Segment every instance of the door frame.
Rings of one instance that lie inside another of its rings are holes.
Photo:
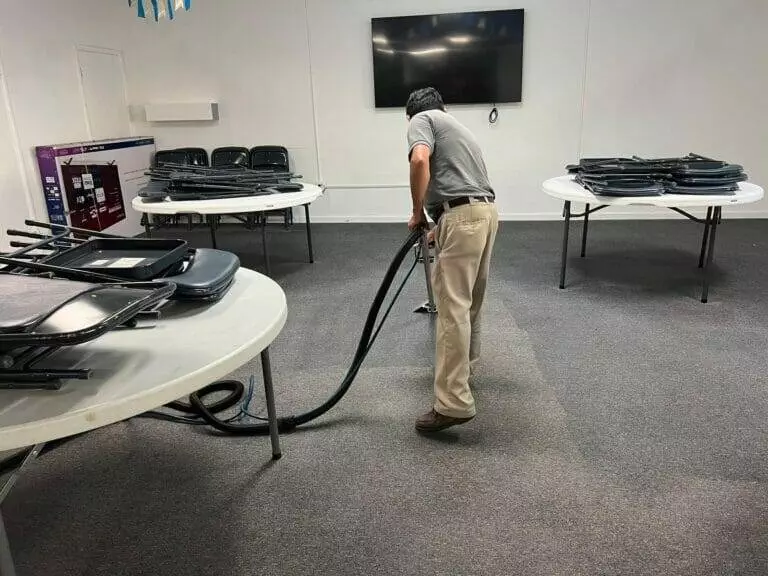
[[[123,52],[124,51],[101,46],[81,44],[75,44],[75,51],[78,83],[81,99],[86,130],[89,140],[93,140],[93,135],[89,116],[83,79],[82,65],[80,57],[81,53],[89,53],[113,56],[118,58],[123,85],[123,92],[126,111],[125,111],[128,116],[129,136],[135,136],[135,129],[130,117],[127,78]]]

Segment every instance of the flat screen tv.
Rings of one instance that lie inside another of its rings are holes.
[[[375,102],[377,107],[404,107],[411,90],[431,86],[439,90],[447,104],[465,104],[515,102],[521,102],[524,22],[524,9],[380,18],[372,19],[372,41],[375,89]]]

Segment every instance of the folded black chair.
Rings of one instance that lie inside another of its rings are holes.
[[[177,149],[177,152],[181,152],[185,154],[185,164],[192,166],[201,166],[205,167],[209,166],[209,159],[207,151],[202,148],[189,147],[187,148],[181,148]]]
[[[257,146],[250,149],[250,167],[256,170],[278,172],[290,172],[290,163],[287,149],[282,146]]]
[[[180,150],[160,150],[155,153],[153,160],[153,167],[161,167],[167,164],[187,164],[187,157],[186,153]]]
[[[186,147],[169,150],[163,150],[156,152],[153,164],[154,168],[161,168],[168,165],[177,165],[200,166],[206,167],[210,165],[207,151],[203,148],[191,147]],[[192,215],[188,215],[188,228],[192,228]],[[142,225],[145,224],[146,215],[142,215]],[[176,215],[173,219],[176,224],[179,219]]]
[[[290,173],[290,164],[288,152],[286,148],[282,146],[257,146],[250,149],[250,167],[255,170],[268,173]],[[289,209],[272,211],[268,213],[277,214],[282,214],[284,218],[284,223],[286,228],[293,223],[293,211],[290,207]]]
[[[223,167],[244,166],[246,167],[250,165],[250,154],[248,149],[243,147],[220,147],[212,151],[211,158],[211,167]]]
[[[183,268],[172,275],[163,276],[162,281],[172,281],[176,286],[174,299],[212,302],[221,299],[227,292],[234,281],[234,277],[240,266],[240,262],[237,256],[228,252],[211,249],[197,249],[190,252]]]
[[[58,389],[63,379],[87,379],[90,373],[88,369],[52,368],[39,368],[38,364],[61,348],[89,342],[114,329],[135,323],[140,316],[151,311],[173,293],[175,286],[172,282],[154,283],[123,283],[97,284],[11,273],[0,273],[0,291],[3,295],[0,306],[0,389],[35,388]]]
[[[177,286],[171,299],[197,300],[209,302],[223,297],[227,292],[240,265],[239,260],[234,254],[210,249],[190,249],[184,240],[163,239],[122,238],[101,233],[99,237],[86,241],[73,238],[68,234],[80,234],[83,230],[27,221],[27,225],[56,230],[54,237],[25,231],[9,230],[8,235],[40,239],[13,254],[0,257],[1,272],[32,274],[51,274],[60,278],[93,283],[120,283],[128,279],[163,283],[172,282]]]

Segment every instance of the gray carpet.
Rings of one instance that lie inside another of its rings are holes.
[[[419,437],[412,430],[414,417],[430,406],[433,338],[429,318],[410,313],[424,298],[423,277],[414,276],[348,396],[317,424],[283,438],[284,460],[270,464],[267,438],[225,438],[187,427],[137,419],[82,436],[40,460],[3,505],[20,575],[356,575],[716,575],[768,574],[768,260],[768,221],[731,221],[721,228],[710,305],[699,304],[698,228],[685,221],[593,223],[588,259],[571,258],[568,290],[556,289],[561,226],[557,223],[504,223],[499,237],[485,321],[483,361],[474,380],[480,414],[472,423],[434,438]],[[288,293],[290,321],[272,349],[280,413],[290,414],[315,406],[336,386],[348,365],[369,303],[392,254],[406,236],[403,225],[316,225],[317,263],[308,265],[302,227],[275,229],[270,233],[275,277]],[[259,234],[224,228],[219,240],[253,267],[261,266]],[[205,246],[209,238],[203,229],[183,234]],[[260,372],[256,362],[237,373],[241,379]]]

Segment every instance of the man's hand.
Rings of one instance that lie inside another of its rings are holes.
[[[427,239],[429,244],[432,245],[435,243],[435,237],[436,227],[434,227],[428,232]]]
[[[422,226],[426,226],[427,222],[423,212],[421,213],[413,213],[410,218],[408,223],[408,227],[411,232]]]
[[[410,180],[413,209],[412,215],[409,221],[408,227],[412,231],[421,226],[426,224],[426,219],[424,213],[424,202],[430,180],[430,166],[429,162],[431,150],[429,147],[423,144],[417,144],[410,153]]]

